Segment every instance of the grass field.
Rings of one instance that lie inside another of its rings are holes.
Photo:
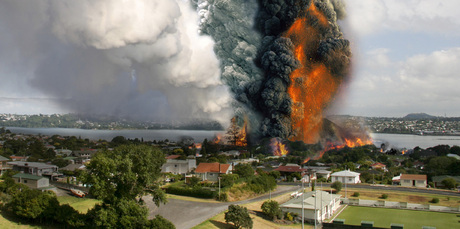
[[[438,229],[445,229],[460,228],[460,215],[451,213],[429,212],[423,211],[407,210],[365,207],[349,206],[336,218],[345,219],[345,224],[356,225],[360,225],[362,221],[373,221],[375,227],[379,227],[390,228],[391,223],[400,224],[404,224],[404,229],[419,229],[423,226],[430,226],[435,227]]]
[[[80,198],[72,196],[59,196],[61,197],[57,197],[57,198],[61,205],[64,204],[68,204],[76,210],[80,212],[81,213],[85,213],[90,209],[94,207],[97,203],[100,203],[100,201],[95,199],[85,198]]]
[[[420,204],[431,204],[430,201],[434,198],[439,198],[440,202],[432,205],[455,207],[460,206],[460,197],[443,195],[422,193],[418,193],[406,191],[396,191],[376,190],[357,188],[347,188],[347,198],[355,198],[357,197],[352,196],[354,192],[358,192],[360,194],[357,198],[369,200],[381,200],[380,197],[384,193],[388,195],[387,201],[404,202]],[[345,190],[343,187],[339,194],[345,197]],[[329,191],[331,189],[324,189],[325,191]],[[317,188],[319,191],[320,189],[318,186]]]

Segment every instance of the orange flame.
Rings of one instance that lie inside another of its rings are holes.
[[[284,156],[288,154],[289,152],[287,149],[286,145],[281,142],[278,138],[272,138],[270,141],[270,145],[272,149],[273,155],[276,156]]]
[[[331,143],[327,143],[327,144],[324,150],[321,151],[312,158],[315,160],[321,159],[325,152],[326,152],[330,150],[337,149],[341,149],[347,147],[352,148],[367,145],[373,144],[373,143],[372,139],[368,138],[364,140],[363,140],[360,138],[357,138],[353,139],[344,139],[343,143],[338,145]],[[308,162],[311,158],[309,156],[308,158],[304,160],[302,164],[304,164]]]
[[[218,133],[217,133],[214,139],[213,138],[213,143],[218,144],[220,143],[222,139],[222,135]]]
[[[407,150],[402,150],[401,153],[403,156],[406,152],[407,154]]]
[[[310,57],[312,50],[317,50],[319,46],[320,36],[316,28],[312,27],[306,16],[297,19],[284,35],[285,37],[289,37],[295,46],[294,54],[302,66],[291,73],[290,78],[291,82],[288,88],[288,93],[293,101],[291,119],[292,126],[295,136],[290,138],[291,142],[300,140],[308,144],[312,144],[317,143],[322,126],[323,111],[332,100],[340,84],[341,80],[333,76],[324,64],[320,63],[314,63]],[[317,9],[313,0],[307,11],[314,20],[316,18],[321,26],[328,27],[328,21],[324,14]]]
[[[247,146],[247,120],[246,116],[244,120],[244,124],[243,126],[240,130],[240,132],[236,141],[236,146]]]

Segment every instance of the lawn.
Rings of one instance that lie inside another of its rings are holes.
[[[360,194],[357,198],[369,200],[381,200],[380,197],[384,193],[388,195],[386,201],[403,202],[413,203],[420,204],[431,204],[430,201],[434,198],[439,198],[440,202],[432,205],[455,207],[460,206],[460,197],[456,196],[440,195],[436,194],[418,193],[406,191],[398,191],[365,189],[359,188],[348,188],[347,193],[347,198],[355,198],[357,197],[352,196],[354,192],[358,192]],[[338,194],[345,196],[345,189],[343,188]],[[328,191],[331,189],[325,189],[323,190]],[[321,188],[317,187],[318,191]]]
[[[419,229],[423,226],[430,226],[435,227],[438,229],[443,229],[460,228],[460,217],[456,216],[459,214],[421,211],[380,208],[363,207],[353,206],[349,206],[336,218],[345,219],[345,224],[356,225],[360,225],[362,221],[373,221],[375,227],[390,228],[391,223],[400,224],[404,224],[404,229]]]
[[[59,196],[57,198],[61,205],[66,204],[68,204],[76,210],[80,212],[81,213],[86,213],[89,209],[93,208],[96,204],[102,202],[100,201],[95,199],[87,198],[80,198],[72,196]]]

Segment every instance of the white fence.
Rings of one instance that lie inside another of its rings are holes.
[[[396,202],[381,200],[371,200],[355,199],[351,199],[343,198],[341,199],[344,204],[362,206],[376,207],[393,208],[404,209],[415,210],[436,211],[443,212],[456,213],[460,212],[460,206],[456,207],[436,206],[437,205],[423,204],[416,204],[404,202]]]

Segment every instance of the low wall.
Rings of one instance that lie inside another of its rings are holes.
[[[345,204],[359,206],[378,207],[403,209],[416,210],[436,211],[443,212],[456,213],[460,212],[460,207],[453,207],[439,206],[427,204],[416,204],[404,202],[396,202],[380,200],[369,200],[350,198],[344,198],[340,200]]]

